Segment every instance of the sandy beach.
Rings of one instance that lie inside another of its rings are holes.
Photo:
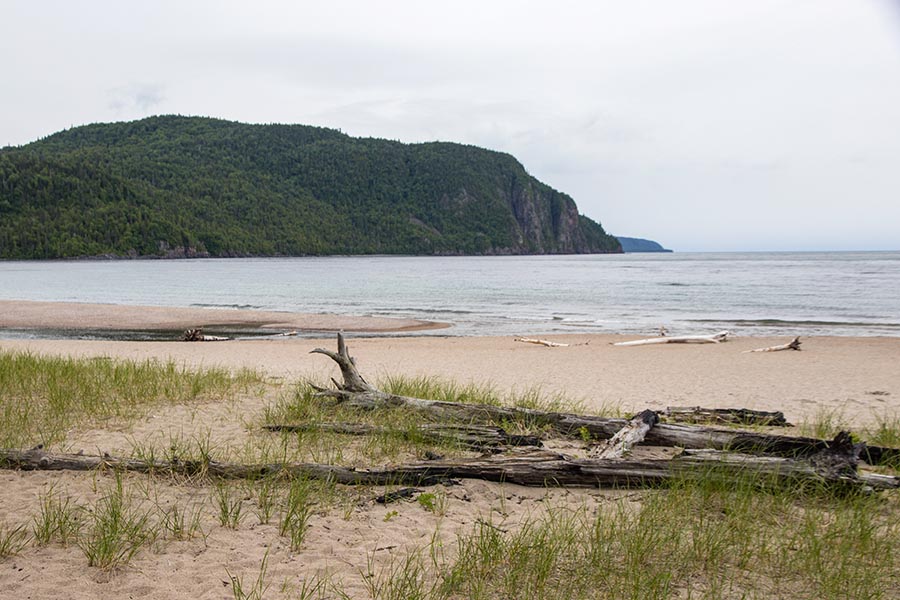
[[[626,413],[672,406],[740,407],[783,411],[789,420],[798,424],[829,412],[862,426],[900,411],[900,338],[821,337],[804,339],[802,352],[748,353],[744,351],[787,341],[773,338],[740,338],[721,344],[615,347],[610,343],[636,337],[587,335],[543,336],[570,346],[552,348],[517,342],[512,337],[356,337],[348,332],[348,344],[361,372],[372,382],[391,375],[431,376],[458,382],[492,385],[500,392],[540,389],[546,394],[562,394],[581,403],[587,411],[614,408]],[[467,480],[455,486],[435,489],[444,504],[440,515],[412,503],[386,506],[367,501],[347,505],[342,512],[314,515],[303,549],[292,552],[274,523],[260,524],[249,514],[236,530],[219,526],[211,513],[204,519],[205,538],[169,543],[141,552],[128,567],[113,573],[88,568],[78,548],[30,547],[0,563],[0,597],[50,598],[64,590],[68,598],[232,598],[230,574],[244,575],[251,583],[266,556],[273,598],[292,597],[276,591],[294,589],[310,576],[328,575],[353,597],[368,597],[361,573],[372,564],[384,566],[436,538],[450,547],[458,533],[469,530],[479,518],[512,524],[549,506],[594,508],[632,497],[613,490],[548,490]],[[169,361],[191,366],[257,369],[286,385],[307,378],[323,383],[338,374],[329,358],[309,352],[315,347],[335,348],[334,336],[315,339],[291,338],[196,343],[59,340],[0,340],[0,350],[47,355]],[[73,431],[62,447],[70,451],[123,453],[136,443],[163,442],[174,432],[189,439],[208,434],[217,444],[239,446],[272,398],[250,395],[227,403],[157,409],[134,424]],[[140,328],[181,328],[203,316],[192,309],[128,309],[103,306],[0,302],[0,327],[99,328],[110,323],[135,326],[135,315],[141,315]],[[82,503],[97,502],[111,487],[112,475],[0,471],[0,523],[17,523],[36,511],[42,496],[54,489]],[[427,326],[421,322],[402,323],[319,315],[314,317],[264,314],[249,318],[254,326],[365,331]],[[159,482],[152,485],[155,502],[165,505],[197,501],[208,507],[215,502],[212,489],[187,482]],[[147,485],[141,475],[128,475],[126,484],[138,490]],[[248,324],[248,315],[235,315],[233,323]]]
[[[535,389],[581,401],[587,409],[618,407],[624,412],[664,408],[668,405],[748,408],[783,411],[790,420],[800,422],[825,412],[838,412],[852,422],[865,422],[900,409],[900,338],[805,337],[801,352],[749,353],[744,351],[786,342],[785,338],[738,337],[724,344],[671,344],[637,347],[618,347],[610,344],[638,336],[584,335],[549,336],[570,346],[552,348],[517,342],[511,337],[353,337],[353,333],[412,331],[435,326],[426,322],[380,318],[222,310],[0,301],[0,328],[177,329],[200,325],[222,324],[322,331],[345,330],[359,368],[372,379],[392,375],[433,376],[465,383],[490,384],[502,392]],[[197,366],[247,367],[290,380],[305,378],[326,382],[336,373],[329,359],[308,352],[315,347],[334,348],[335,340],[324,335],[321,339],[285,338],[198,343],[59,340],[0,340],[0,349],[70,356],[103,356],[134,360],[157,359]]]

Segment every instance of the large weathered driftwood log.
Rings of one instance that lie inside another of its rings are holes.
[[[791,426],[786,420],[782,411],[762,411],[743,408],[727,408],[723,409],[698,407],[667,407],[661,415],[668,421],[674,421],[686,423],[728,423],[742,425],[754,425],[786,427]]]
[[[494,422],[524,420],[537,426],[549,428],[558,434],[578,439],[585,432],[598,439],[609,439],[629,423],[624,419],[488,405],[468,404],[423,399],[391,394],[378,390],[366,382],[358,372],[355,364],[350,358],[342,335],[338,334],[338,354],[319,348],[311,352],[328,355],[339,364],[344,378],[344,384],[335,382],[336,390],[318,389],[321,395],[337,398],[346,405],[364,409],[373,409],[381,407],[405,407],[423,411],[442,421],[454,420],[468,423],[490,421]],[[783,436],[737,430],[668,423],[660,423],[647,432],[644,442],[649,445],[672,446],[688,449],[714,449],[753,453],[764,453],[791,458],[809,456],[829,447],[830,441],[815,438]],[[867,447],[861,455],[869,464],[878,465],[900,460],[900,449],[894,448]]]
[[[729,336],[733,334],[728,330],[711,335],[705,336],[701,335],[683,336],[669,337],[665,336],[622,342],[611,344],[617,346],[633,346],[657,344],[678,343],[719,343],[727,341]]]
[[[559,454],[543,451],[486,456],[473,459],[433,461],[373,469],[355,469],[314,463],[268,464],[246,465],[216,462],[176,461],[147,461],[114,457],[47,453],[38,448],[27,451],[0,450],[0,467],[25,470],[60,470],[91,471],[103,468],[146,473],[167,473],[193,476],[200,475],[231,479],[249,479],[270,476],[293,478],[324,479],[347,485],[429,485],[459,478],[470,478],[532,486],[629,487],[655,486],[676,479],[709,477],[711,471],[726,476],[746,477],[748,473],[774,483],[794,483],[798,481],[845,486],[852,488],[893,489],[900,487],[900,478],[880,475],[821,472],[809,463],[780,458],[725,454],[720,455],[689,453],[671,460],[595,459],[569,459]]]
[[[500,427],[474,424],[462,425],[431,423],[422,424],[412,429],[390,429],[362,423],[306,423],[302,424],[275,424],[265,425],[265,429],[272,431],[301,432],[306,431],[322,431],[350,435],[392,435],[410,439],[415,438],[458,445],[462,447],[480,450],[496,450],[510,446],[528,446],[539,447],[543,445],[539,437],[510,434]]]

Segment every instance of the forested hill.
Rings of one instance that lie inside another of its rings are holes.
[[[0,149],[0,258],[48,258],[109,255],[124,256],[223,256],[337,254],[500,254],[621,252],[619,242],[595,222],[579,214],[573,199],[536,180],[510,155],[455,143],[404,144],[387,140],[353,138],[334,130],[298,125],[251,125],[206,118],[163,116],[133,122],[91,125],[69,129],[25,146]]]

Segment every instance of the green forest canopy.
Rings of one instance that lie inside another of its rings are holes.
[[[405,144],[381,139],[353,138],[335,130],[299,125],[250,125],[209,118],[162,116],[124,123],[96,124],[63,131],[22,147],[0,149],[0,258],[12,259],[93,256],[153,256],[192,255],[207,256],[362,254],[493,254],[621,252],[620,244],[597,223],[579,214],[572,199],[531,177],[512,155],[454,143]]]

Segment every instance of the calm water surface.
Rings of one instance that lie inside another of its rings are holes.
[[[740,334],[900,335],[900,252],[864,253],[696,253],[511,257],[317,257],[295,258],[116,261],[0,261],[0,299],[88,302],[140,305],[216,307],[403,317],[450,322],[454,326],[431,335],[530,335],[556,333],[651,333],[664,324],[674,335],[728,329]]]

